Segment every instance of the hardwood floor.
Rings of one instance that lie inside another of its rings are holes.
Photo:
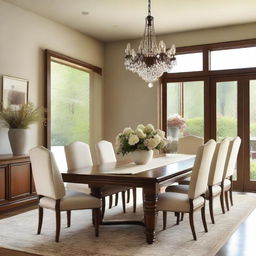
[[[244,223],[243,222],[227,242],[220,250],[215,256],[255,256],[255,247],[256,239],[255,241],[256,233],[256,208],[249,216]],[[34,254],[1,248],[0,249],[0,256],[39,256]],[[30,207],[25,209],[19,210],[12,213],[8,213],[0,215],[0,219],[12,216],[35,208],[36,207]]]

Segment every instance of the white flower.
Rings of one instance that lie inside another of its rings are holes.
[[[144,145],[150,150],[154,149],[159,143],[158,144],[155,138],[151,138],[146,140],[145,139]]]
[[[131,134],[129,136],[128,144],[130,145],[134,145],[138,143],[139,141],[139,137],[137,135]]]
[[[145,127],[143,124],[139,124],[137,127],[137,129],[142,129],[140,130],[144,131]]]
[[[136,135],[141,139],[142,139],[146,138],[146,134],[144,133],[142,129],[138,128],[135,130]]]
[[[155,130],[153,125],[151,124],[147,124],[147,125],[144,130],[144,132],[149,133],[156,131]]]
[[[154,136],[153,139],[154,139],[156,144],[158,145],[162,140],[162,139],[158,134]]]
[[[167,141],[165,140],[161,140],[160,145],[160,149],[162,149],[167,145]]]
[[[121,148],[121,140],[120,135],[121,137],[122,133],[119,133],[116,137],[115,144],[117,153],[118,152],[119,152]]]
[[[131,127],[127,127],[129,128],[125,128],[123,131],[124,136],[125,135],[129,135],[135,132],[134,131]]]
[[[165,138],[165,132],[159,129],[156,129],[157,134],[163,139]]]

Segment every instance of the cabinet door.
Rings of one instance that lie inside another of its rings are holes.
[[[6,168],[4,167],[0,167],[0,203],[6,200],[7,197],[6,192]]]
[[[19,197],[27,196],[30,192],[31,188],[30,187],[31,180],[30,164],[28,163],[22,163],[13,165],[10,166],[10,186],[11,198],[13,199]]]

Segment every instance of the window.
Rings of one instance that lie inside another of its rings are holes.
[[[194,135],[204,137],[204,81],[191,81],[187,82],[175,82],[167,84],[167,118],[172,116],[178,114],[184,118],[186,122],[187,126],[181,133],[180,135]],[[168,132],[168,136],[170,136],[169,131]]]
[[[170,72],[171,73],[185,72],[198,71],[202,71],[203,69],[203,56],[202,52],[198,52],[196,53],[178,54],[176,55],[177,65],[174,66]]]
[[[256,67],[256,58],[255,58],[251,56],[256,56],[256,47],[244,47],[246,48],[242,48],[223,50],[214,50],[210,52],[210,64],[211,70],[223,70],[232,69],[245,68]]]

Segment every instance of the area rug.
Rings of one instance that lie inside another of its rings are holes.
[[[176,225],[176,219],[173,213],[168,213],[167,229],[162,231],[162,213],[159,212],[158,219],[156,240],[153,245],[149,245],[145,242],[144,227],[135,225],[103,226],[100,227],[100,235],[97,239],[94,235],[94,229],[91,223],[91,211],[88,210],[72,212],[72,222],[70,228],[66,228],[66,214],[62,212],[62,224],[59,244],[54,242],[55,230],[55,216],[53,211],[45,211],[42,231],[42,235],[36,235],[38,212],[34,210],[1,220],[0,223],[0,247],[28,252],[41,255],[53,256],[57,255],[64,256],[69,256],[73,255],[80,256],[88,255],[103,256],[140,256],[190,256],[215,255],[228,239],[240,224],[254,209],[256,205],[256,196],[253,194],[238,194],[234,193],[234,205],[230,210],[223,215],[220,208],[219,200],[215,200],[215,218],[216,224],[211,224],[207,207],[207,221],[209,232],[205,234],[201,220],[200,211],[195,213],[195,224],[198,240],[193,241],[188,219],[187,213],[180,225]],[[128,204],[127,214],[122,214],[121,205],[106,211],[106,219],[119,219],[123,218],[136,219],[142,219],[143,216],[142,205],[138,206],[136,214],[132,213],[132,205]]]

